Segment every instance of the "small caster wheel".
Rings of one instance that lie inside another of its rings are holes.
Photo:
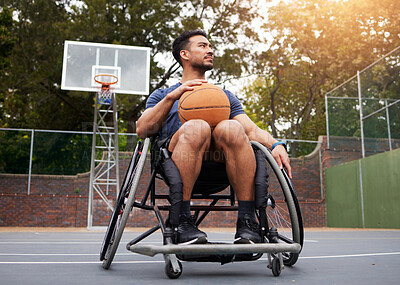
[[[276,276],[276,277],[280,275],[281,271],[280,262],[279,263],[279,258],[274,258],[272,262],[272,271],[274,276]]]
[[[182,273],[182,265],[180,261],[179,260],[177,261],[179,266],[180,270],[179,272],[175,272],[173,269],[171,261],[166,262],[165,267],[165,274],[171,279],[175,279],[179,278]]]

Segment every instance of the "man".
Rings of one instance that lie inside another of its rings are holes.
[[[145,111],[137,122],[137,134],[142,138],[158,134],[163,145],[172,153],[171,157],[180,172],[183,184],[183,200],[178,230],[178,243],[207,243],[207,235],[198,229],[190,218],[190,202],[192,190],[202,168],[213,163],[224,163],[229,181],[235,191],[238,201],[238,210],[237,231],[235,237],[235,243],[256,243],[261,241],[258,224],[255,216],[254,189],[254,179],[256,168],[255,156],[249,140],[257,141],[270,148],[275,159],[280,167],[285,166],[291,178],[290,162],[284,145],[276,140],[267,132],[257,127],[245,113],[239,101],[231,92],[224,90],[231,104],[231,112],[229,120],[222,121],[212,129],[204,120],[189,120],[182,125],[177,114],[178,100],[185,91],[193,90],[193,87],[207,82],[205,78],[205,72],[213,68],[214,54],[212,47],[205,33],[200,30],[183,32],[173,43],[173,55],[183,68],[183,74],[180,82],[166,89],[158,89],[149,96]]]

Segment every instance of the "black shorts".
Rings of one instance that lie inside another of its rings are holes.
[[[215,193],[221,191],[230,185],[230,183],[226,171],[226,167],[225,163],[219,163],[211,160],[203,161],[201,171],[193,189],[193,193],[199,193],[208,194]],[[151,150],[152,156],[152,163],[157,162],[160,158],[160,149],[163,148],[168,149],[169,144],[173,135],[173,134],[163,139],[155,138],[152,142],[152,146]],[[163,170],[159,168],[158,171],[163,175]],[[172,153],[168,151],[171,156]]]

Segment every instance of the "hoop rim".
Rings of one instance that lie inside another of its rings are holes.
[[[112,74],[98,74],[94,76],[94,78],[95,82],[101,84],[103,86],[107,86],[115,84],[118,82],[118,77]],[[114,78],[114,81],[108,82],[101,81],[96,78],[100,77],[101,76],[108,76]]]

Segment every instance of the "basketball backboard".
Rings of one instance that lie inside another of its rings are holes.
[[[150,48],[121,45],[73,41],[65,41],[62,76],[61,89],[65,90],[88,91],[96,92],[101,85],[95,82],[94,77],[99,74],[111,74],[118,77],[118,82],[113,87],[115,93],[142,95],[148,95],[149,91],[150,65]]]

